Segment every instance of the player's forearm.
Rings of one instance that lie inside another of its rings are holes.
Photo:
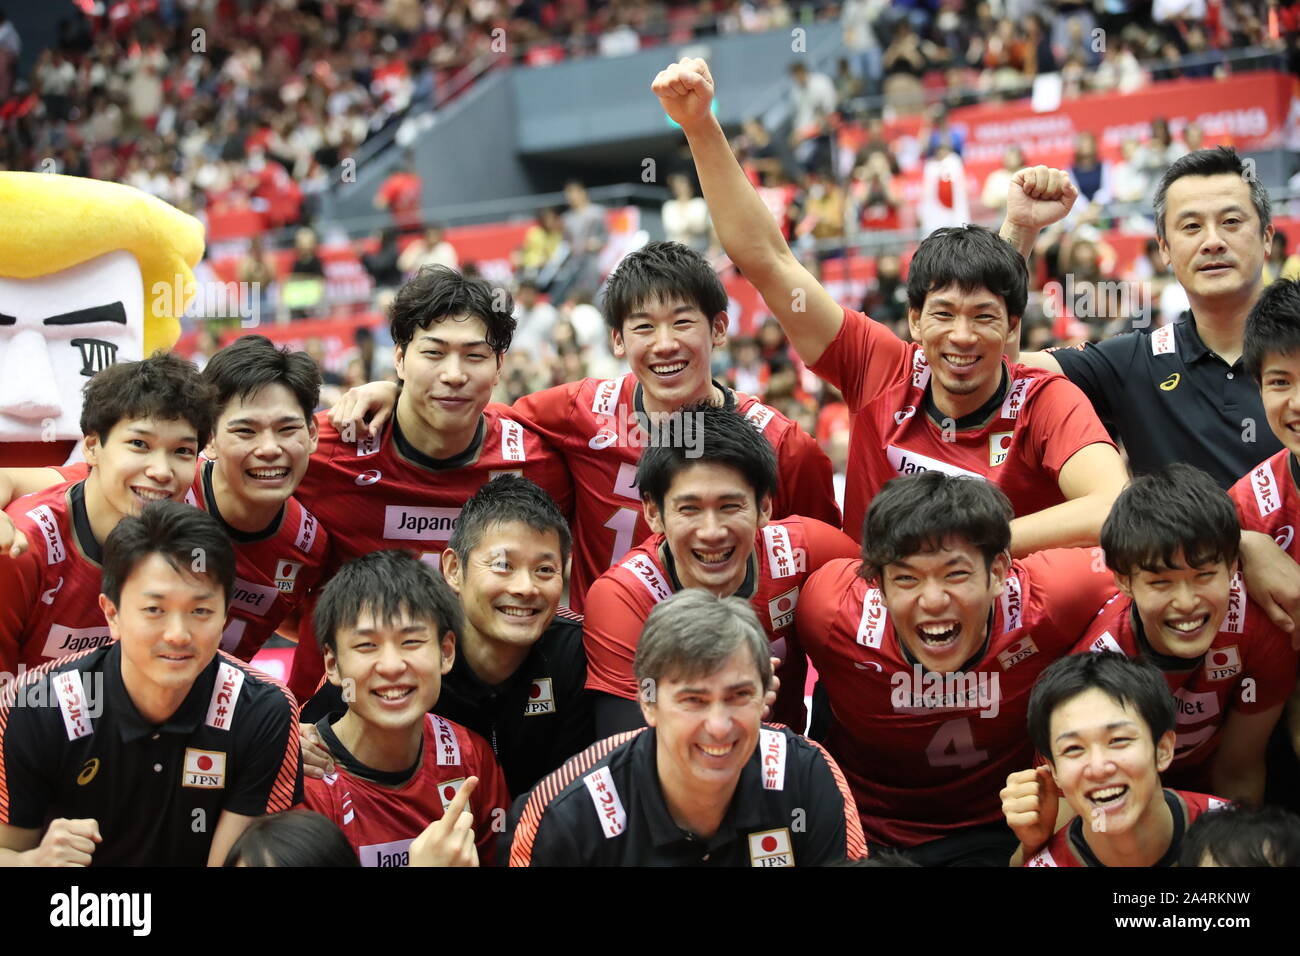
[[[36,865],[34,860],[35,848],[24,851],[14,849],[0,848],[0,868],[11,867],[28,867]]]
[[[1039,234],[1040,230],[1018,226],[1005,219],[999,231],[999,236],[1018,250],[1022,256],[1027,262],[1033,250],[1035,242]]]
[[[1052,548],[1089,547],[1097,545],[1101,528],[1115,498],[1113,493],[1095,492],[1011,521],[1012,540],[1011,549],[1013,557],[1019,558],[1038,551]]]
[[[716,118],[709,115],[694,126],[684,129],[693,156],[701,186],[718,238],[727,254],[742,272],[751,277],[776,257],[789,254],[789,249],[773,217],[743,172]]]

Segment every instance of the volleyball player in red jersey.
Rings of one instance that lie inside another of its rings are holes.
[[[1070,651],[1115,585],[1097,549],[1051,549],[1014,561],[1008,557],[1010,504],[997,487],[980,480],[929,472],[890,481],[871,504],[864,532],[861,558],[831,561],[806,582],[795,614],[799,637],[819,675],[832,715],[821,741],[841,767],[853,791],[868,842],[896,848],[922,865],[1005,865],[1016,841],[1003,824],[997,795],[1008,774],[1026,766],[1033,755],[1023,723],[1033,681],[1048,664]]]
[[[584,610],[586,594],[594,581],[652,533],[643,514],[635,473],[655,418],[700,400],[739,412],[766,437],[776,451],[781,482],[772,503],[774,519],[797,514],[839,527],[841,516],[835,500],[830,461],[806,430],[777,410],[711,379],[712,350],[726,346],[727,294],[712,267],[700,254],[676,242],[652,242],[626,256],[608,279],[602,304],[615,356],[626,359],[632,371],[617,379],[588,378],[535,392],[518,399],[511,408],[560,450],[571,471],[576,492],[572,524],[574,546],[569,605],[576,611]],[[346,421],[364,429],[363,416],[382,426],[390,413],[394,390],[383,382],[350,391],[331,413],[331,420],[341,427]]]
[[[750,602],[772,643],[772,655],[779,659],[780,690],[773,708],[773,719],[801,733],[805,724],[804,691],[807,664],[794,624],[801,588],[810,574],[829,560],[857,553],[857,545],[841,531],[816,520],[795,516],[771,522],[773,492],[778,484],[775,455],[769,443],[736,412],[699,402],[665,418],[655,444],[642,454],[637,473],[646,519],[655,533],[602,575],[589,591],[584,631],[588,668],[587,687],[596,692],[597,738],[642,725],[633,662],[642,627],[655,606],[679,590],[700,587],[722,597],[739,595]]]
[[[710,110],[715,85],[704,60],[686,58],[662,71],[651,85],[668,116],[683,127],[720,241],[732,260],[759,292],[808,366],[841,391],[853,415],[843,526],[856,537],[868,504],[888,478],[928,470],[981,476],[1001,487],[1013,504],[1012,555],[1021,556],[1045,548],[1095,544],[1102,522],[1127,475],[1122,461],[1084,394],[1065,378],[1004,361],[1002,353],[1009,335],[1018,331],[1026,301],[1027,270],[1019,253],[990,231],[972,226],[939,230],[920,244],[908,270],[909,324],[913,343],[902,343],[889,329],[837,304],[796,258],[737,163],[727,139]]]

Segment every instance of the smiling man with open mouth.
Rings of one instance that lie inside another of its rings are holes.
[[[766,691],[772,680],[767,637],[751,606],[737,598],[686,589],[658,604],[647,618],[636,651],[635,672],[646,729],[604,739],[567,762],[513,807],[510,866],[817,866],[865,856],[866,849],[852,799],[835,762],[818,745],[785,728],[760,724]]]
[[[1276,627],[1253,600],[1238,570],[1240,527],[1231,501],[1207,474],[1189,465],[1175,465],[1137,479],[1120,495],[1102,531],[1102,546],[1121,593],[1102,609],[1075,650],[1116,651],[1153,662],[1164,676],[1177,703],[1175,753],[1166,781],[1175,788],[1218,793],[1240,802],[1261,803],[1265,793],[1265,759],[1269,738],[1295,685],[1296,653],[1288,636]]]
[[[1036,682],[1029,704],[1028,728],[1035,747],[1047,760],[1047,765],[1015,776],[1031,778],[1026,786],[1036,789],[1003,804],[1008,820],[1024,838],[1041,845],[1020,822],[1032,813],[1051,838],[1023,864],[1030,867],[1151,867],[1176,865],[1187,827],[1201,814],[1224,806],[1227,801],[1206,794],[1161,788],[1161,775],[1173,761],[1175,742],[1174,701],[1159,671],[1147,661],[1130,659],[1112,652],[1070,655],[1049,667]],[[1077,817],[1051,835],[1062,796]]]
[[[357,852],[363,866],[491,865],[496,831],[494,824],[509,804],[504,779],[488,742],[465,727],[428,712],[440,697],[442,678],[452,667],[463,619],[456,598],[437,572],[405,551],[380,551],[345,564],[323,589],[314,613],[329,682],[341,690],[344,708],[319,720],[315,728],[337,763],[337,772],[305,782],[305,806],[336,822]],[[457,819],[466,811],[473,819]]]
[[[601,737],[642,724],[632,664],[642,626],[655,605],[677,591],[699,587],[721,597],[738,596],[749,600],[768,634],[774,656],[780,659],[780,688],[772,719],[802,729],[806,722],[804,699],[806,660],[795,633],[794,614],[805,578],[829,560],[856,554],[858,548],[848,536],[821,521],[795,516],[772,522],[772,502],[777,486],[777,456],[768,440],[735,411],[699,402],[670,415],[653,445],[642,453],[636,474],[646,520],[654,533],[595,581],[587,597],[584,638],[588,662],[587,686],[596,692],[596,736]]]
[[[123,518],[137,515],[151,502],[163,500],[183,501],[193,481],[200,451],[213,429],[214,409],[211,393],[192,364],[171,354],[159,353],[148,359],[114,365],[92,377],[86,386],[81,421],[84,455],[90,467],[77,466],[84,479],[60,484],[9,504],[5,512],[30,543],[30,549],[16,558],[0,557],[0,670],[13,672],[20,661],[30,666],[108,643],[110,631],[96,600],[101,585],[102,543]],[[37,474],[57,479],[55,472],[38,469]]]

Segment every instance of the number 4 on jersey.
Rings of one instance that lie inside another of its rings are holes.
[[[978,765],[988,759],[988,752],[976,748],[969,718],[960,718],[945,722],[938,729],[926,748],[926,754],[929,764],[933,767],[956,767],[964,769]]]

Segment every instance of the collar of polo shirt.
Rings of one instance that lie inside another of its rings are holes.
[[[116,722],[123,742],[128,743],[160,733],[187,735],[192,733],[203,723],[215,682],[219,655],[200,673],[178,710],[161,727],[151,724],[141,716],[125,687],[121,672],[121,645],[115,641],[104,661],[103,669],[105,686],[106,708]]]

